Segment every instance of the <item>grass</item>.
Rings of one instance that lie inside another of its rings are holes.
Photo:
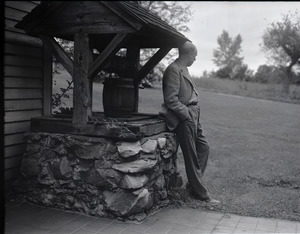
[[[197,86],[210,91],[223,93],[241,96],[256,98],[293,103],[300,104],[300,86],[290,85],[290,91],[289,95],[282,93],[282,84],[266,84],[249,82],[234,80],[236,81],[226,79],[210,78],[205,79],[194,79]]]

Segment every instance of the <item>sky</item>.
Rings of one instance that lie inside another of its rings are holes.
[[[183,34],[194,43],[198,50],[198,55],[195,62],[189,69],[191,75],[196,76],[201,76],[204,70],[208,71],[217,70],[217,68],[212,61],[213,55],[213,50],[218,48],[217,37],[221,35],[222,31],[226,30],[229,34],[231,38],[235,38],[239,33],[243,40],[241,44],[242,50],[241,54],[244,58],[244,64],[247,64],[250,69],[256,71],[259,66],[263,64],[267,64],[267,59],[259,46],[262,42],[262,36],[265,29],[273,22],[281,21],[283,14],[292,13],[297,9],[300,13],[300,1],[296,2],[266,1],[261,2],[259,1],[250,2],[244,1],[189,1],[193,15],[188,25],[190,31]]]

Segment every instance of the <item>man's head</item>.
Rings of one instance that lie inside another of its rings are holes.
[[[197,54],[197,50],[196,46],[192,43],[188,41],[186,41],[182,46],[178,48],[179,54],[179,58],[187,67],[192,65],[193,63],[196,59]]]

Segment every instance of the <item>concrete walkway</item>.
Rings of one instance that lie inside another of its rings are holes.
[[[300,233],[300,222],[295,222],[284,220],[249,217],[203,211],[198,209],[182,208],[178,209],[170,208],[164,209],[147,218],[145,221],[139,224],[123,222],[111,219],[87,216],[77,213],[42,207],[26,203],[21,204],[6,204],[5,225],[5,234],[42,234],[46,233],[65,234],[69,233],[84,234],[135,234],[139,233],[156,234],[168,233],[173,234],[228,233]]]

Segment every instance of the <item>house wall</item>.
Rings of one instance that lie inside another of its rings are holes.
[[[22,20],[24,16],[40,3],[39,1],[5,1],[4,5],[5,26],[4,61],[4,148],[3,152],[4,164],[5,195],[8,195],[12,183],[19,174],[22,156],[26,148],[26,143],[24,137],[24,133],[29,131],[30,127],[30,119],[37,116],[50,115],[49,107],[49,103],[51,95],[51,77],[52,77],[51,64],[44,66],[46,61],[51,58],[48,53],[43,47],[42,41],[38,38],[29,36],[22,30],[14,28],[15,24]]]

